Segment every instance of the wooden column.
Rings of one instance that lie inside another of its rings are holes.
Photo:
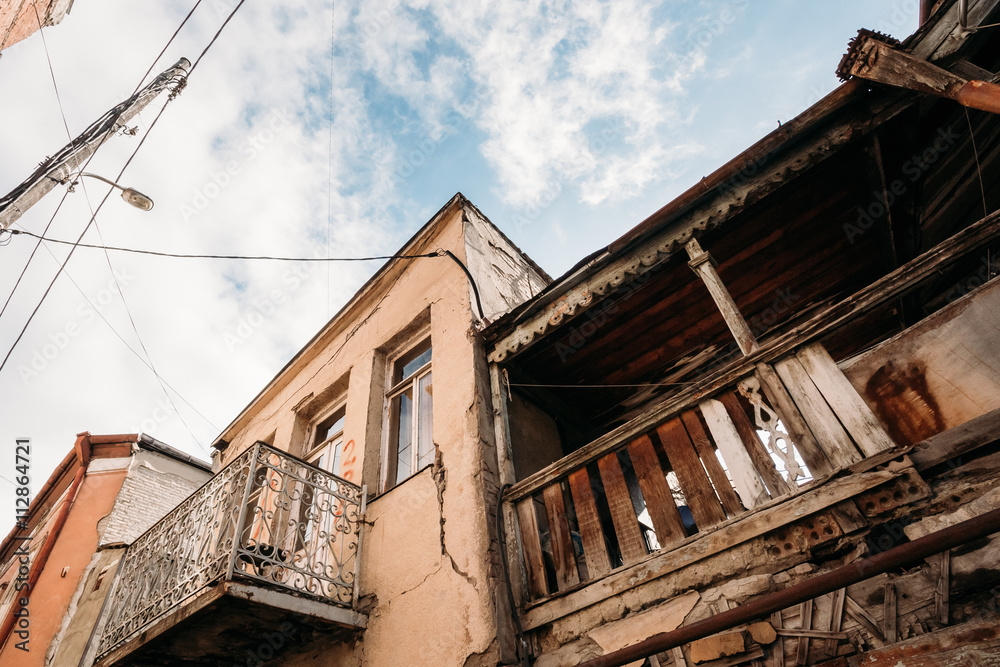
[[[698,241],[692,238],[685,246],[689,256],[689,265],[705,284],[742,352],[745,356],[758,348],[757,342],[747,323],[732,297],[718,275],[710,255],[702,249]]]

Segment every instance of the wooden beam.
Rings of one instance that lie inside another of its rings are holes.
[[[581,535],[588,572],[588,579],[594,579],[602,577],[611,572],[611,566],[600,520],[594,497],[589,473],[586,467],[569,474],[569,482]]]
[[[898,640],[897,623],[897,594],[896,587],[893,581],[889,580],[884,585],[883,622],[883,632],[886,642],[890,644],[895,644]]]
[[[524,558],[528,577],[528,586],[530,594],[533,598],[548,596],[548,586],[545,571],[534,499],[530,497],[521,501],[517,505],[517,512]]]
[[[859,604],[848,595],[845,599],[845,609],[846,613],[869,632],[876,647],[880,647],[885,645],[885,640],[881,630],[873,617]]]
[[[598,464],[619,545],[623,560],[626,565],[636,562],[646,555],[646,548],[625,479],[616,452],[610,452],[598,460]]]
[[[666,452],[699,530],[703,530],[724,521],[726,517],[685,428],[678,417],[660,425],[657,429],[657,435]]]
[[[547,514],[550,535],[552,554],[558,589],[563,590],[580,582],[579,578],[572,541],[570,533],[561,483],[554,483],[542,491]]]
[[[1000,440],[1000,408],[992,411],[930,437],[914,446],[910,456],[917,470],[925,470],[954,458],[960,457],[977,449]]]
[[[724,405],[716,399],[708,399],[699,405],[710,432],[724,459],[737,491],[745,507],[753,508],[766,502],[770,497],[737,430]]]
[[[846,640],[849,635],[845,632],[834,632],[825,630],[809,629],[808,630],[802,629],[789,628],[787,629],[776,629],[776,633],[780,636],[798,638],[817,639],[831,641]]]
[[[846,589],[842,588],[832,594],[831,607],[831,611],[829,627],[831,633],[840,633],[842,626],[846,596]],[[825,647],[826,652],[836,658],[837,652],[838,639],[831,638],[827,640]]]
[[[719,461],[714,447],[696,411],[692,409],[681,412],[681,419],[709,476],[724,509],[730,518],[745,511],[732,484]]]
[[[949,550],[942,553],[939,558],[940,566],[935,595],[935,610],[938,621],[943,625],[947,626],[950,622],[950,577],[951,551]]]
[[[635,439],[629,444],[628,449],[651,520],[661,548],[673,545],[687,537],[684,525],[652,442],[649,437],[644,435]]]
[[[692,238],[684,245],[690,259],[688,264],[704,283],[744,356],[758,348],[757,342],[747,322],[743,316],[733,298],[719,276],[710,255],[702,249],[697,239]]]
[[[799,614],[800,616],[800,629],[803,631],[808,631],[812,629],[812,625],[814,604],[813,600],[808,600],[800,604]],[[797,659],[796,664],[802,666],[806,665],[808,661],[809,645],[810,637],[800,635],[797,648]]]
[[[896,444],[889,436],[870,408],[836,364],[823,345],[817,342],[802,347],[796,352],[796,356],[854,441],[867,457],[882,451],[894,448]]]
[[[785,667],[785,656],[784,641],[781,635],[781,631],[783,627],[782,613],[779,611],[771,614],[771,625],[774,627],[778,637],[771,647],[771,654],[770,667]]]

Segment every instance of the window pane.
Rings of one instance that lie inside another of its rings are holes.
[[[412,474],[412,421],[413,417],[412,402],[412,389],[407,389],[404,393],[397,397],[394,401],[398,416],[398,427],[396,435],[397,449],[396,484],[406,479]]]
[[[406,357],[400,360],[403,364],[401,374],[398,381],[408,378],[415,372],[431,361],[432,349],[428,346],[426,349],[418,353],[412,360],[406,361]]]
[[[346,414],[345,408],[342,408],[326,419],[317,426],[316,435],[314,445],[318,445],[324,442],[332,436],[335,435],[343,430]]]
[[[434,459],[434,450],[432,426],[432,381],[431,372],[418,379],[418,404],[419,408],[418,423],[418,469],[433,463]]]

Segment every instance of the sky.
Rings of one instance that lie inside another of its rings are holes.
[[[903,39],[917,28],[918,0],[803,0],[543,1],[371,0],[331,4],[328,0],[249,0],[240,7],[172,103],[160,96],[129,124],[136,134],[115,136],[100,149],[87,170],[114,179],[143,139],[120,182],[152,196],[156,207],[142,213],[113,194],[99,211],[83,242],[179,253],[351,257],[392,254],[459,190],[552,276],[559,276],[585,255],[604,246],[778,126],[796,116],[840,84],[833,73],[850,40],[862,26]],[[0,357],[12,352],[0,372],[0,533],[14,523],[15,438],[31,438],[31,488],[37,492],[82,431],[100,434],[143,432],[207,461],[213,439],[380,266],[378,261],[321,265],[169,258],[78,248],[44,300],[43,296],[70,248],[45,242],[28,261],[36,242],[22,234],[0,248],[0,328]],[[195,61],[239,0],[202,0],[160,59],[156,58],[197,0],[77,0],[64,21],[7,49],[0,57],[0,193],[9,192],[49,156],[139,86],[147,69],[163,71],[183,56]],[[86,177],[71,195],[59,186],[17,221],[22,230],[75,241],[110,187]]]

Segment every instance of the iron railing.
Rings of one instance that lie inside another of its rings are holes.
[[[258,441],[128,547],[115,580],[97,654],[104,655],[142,631],[159,618],[176,609],[205,588],[222,580],[251,579],[350,609],[356,598],[357,572],[366,495],[364,489]]]

